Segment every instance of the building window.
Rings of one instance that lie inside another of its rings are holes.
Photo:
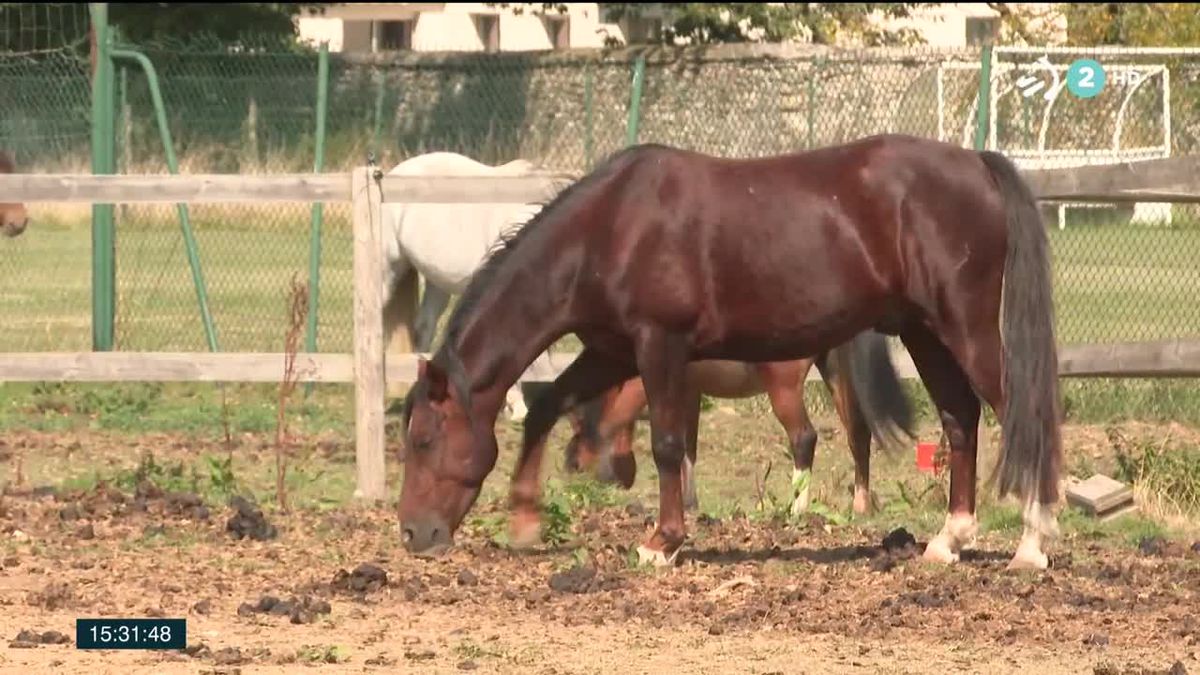
[[[553,49],[564,50],[570,48],[570,30],[569,17],[553,17],[545,16],[543,21],[549,40]]]
[[[497,52],[500,48],[500,28],[498,15],[492,15],[478,14],[473,16],[478,35],[484,47],[484,51],[491,52]]]
[[[663,25],[662,19],[657,17],[652,18],[644,17],[627,17],[620,23],[628,45],[643,44],[655,41],[660,37]]]
[[[377,22],[376,26],[378,31],[376,47],[378,51],[396,51],[412,49],[412,38],[415,25],[415,19],[411,20],[393,21],[385,21]]]
[[[965,20],[966,45],[971,46],[979,46],[990,43],[994,43],[999,31],[1000,18],[992,17],[972,17]]]

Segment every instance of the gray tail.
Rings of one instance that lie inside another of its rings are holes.
[[[885,335],[872,331],[865,331],[854,336],[849,343],[838,348],[851,388],[853,398],[877,443],[886,450],[895,452],[909,446],[915,437],[913,429],[913,410],[892,360]]]
[[[1061,464],[1060,403],[1058,388],[1058,365],[1048,237],[1034,196],[1014,165],[1001,154],[984,151],[979,154],[994,178],[1004,202],[1007,218],[1007,248],[1003,282],[1001,333],[1003,344],[1004,418],[1002,422],[1002,450],[996,469],[1000,497],[1013,493],[1024,503],[1036,497],[1042,504],[1054,504],[1058,498],[1058,478]]]

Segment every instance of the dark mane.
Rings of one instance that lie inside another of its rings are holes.
[[[0,149],[0,173],[13,173],[15,168],[15,163],[10,153],[6,150]]]
[[[522,242],[528,240],[548,221],[577,196],[608,176],[622,164],[621,160],[645,149],[666,147],[644,144],[623,149],[611,155],[591,172],[563,189],[540,209],[524,226],[518,225],[501,234],[478,269],[474,273],[447,322],[444,338],[432,360],[445,369],[463,401],[469,403],[469,387],[464,369],[455,347],[466,322],[498,276],[502,274],[513,260],[513,253],[518,250]]]

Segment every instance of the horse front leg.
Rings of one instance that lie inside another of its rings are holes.
[[[655,329],[638,343],[638,363],[650,410],[652,452],[658,472],[660,495],[659,523],[647,542],[638,548],[639,562],[668,567],[673,564],[686,538],[683,497],[683,464],[687,454],[689,389],[687,379],[688,345],[682,336]]]
[[[540,542],[540,468],[543,458],[546,439],[556,422],[563,414],[583,401],[590,399],[634,374],[633,364],[616,361],[595,351],[586,349],[534,401],[525,420],[522,448],[515,468],[510,494],[510,544],[517,548],[533,546]]]

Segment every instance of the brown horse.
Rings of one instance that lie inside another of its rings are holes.
[[[685,541],[682,477],[690,414],[686,369],[691,360],[781,361],[812,357],[870,329],[901,337],[938,410],[950,448],[950,491],[946,524],[925,549],[926,559],[954,563],[976,530],[976,432],[981,396],[1002,420],[1003,443],[997,468],[999,496],[1014,494],[1023,504],[1024,533],[1010,566],[1046,568],[1043,540],[1055,534],[1061,458],[1056,344],[1047,235],[1034,196],[1005,156],[907,136],[885,135],[812,151],[758,159],[726,159],[655,145],[628,147],[561,192],[514,236],[506,237],[475,274],[448,322],[445,341],[430,361],[420,361],[417,381],[404,402],[407,453],[399,510],[402,539],[410,553],[430,554],[447,549],[499,454],[493,426],[506,392],[535,358],[563,335],[575,333],[585,349],[533,405],[527,415],[511,498],[515,513],[538,510],[538,492],[516,488],[535,485],[548,431],[565,411],[638,374],[645,385],[660,492],[659,523],[639,552],[643,560],[669,565]]]
[[[29,221],[28,213],[24,205],[20,203],[0,203],[0,229],[6,237],[16,237],[23,233],[27,226]],[[0,150],[0,173],[10,174],[15,172],[15,164],[12,158],[7,152]]]
[[[871,436],[882,446],[899,450],[912,438],[912,411],[890,358],[886,341],[879,333],[865,332],[846,344],[808,359],[761,363],[712,360],[691,362],[688,368],[689,398],[696,403],[694,423],[698,425],[700,395],[733,400],[766,394],[775,416],[785,430],[793,460],[793,515],[802,513],[808,509],[810,480],[818,436],[808,416],[804,400],[804,386],[812,366],[817,366],[847,434],[848,443],[855,465],[854,513],[865,514],[873,508],[869,482]],[[634,378],[573,410],[569,416],[574,432],[566,448],[567,471],[594,471],[602,481],[617,482],[628,490],[636,477],[636,461],[631,450],[634,426],[647,404],[645,388],[640,378]],[[683,466],[685,509],[698,505],[692,468],[696,458],[697,427],[689,426],[688,450]],[[857,362],[848,355],[851,348],[862,348],[876,386],[866,385],[867,379],[851,367]],[[887,428],[872,429],[867,420],[888,421]],[[874,406],[871,413],[864,413],[862,406]]]

